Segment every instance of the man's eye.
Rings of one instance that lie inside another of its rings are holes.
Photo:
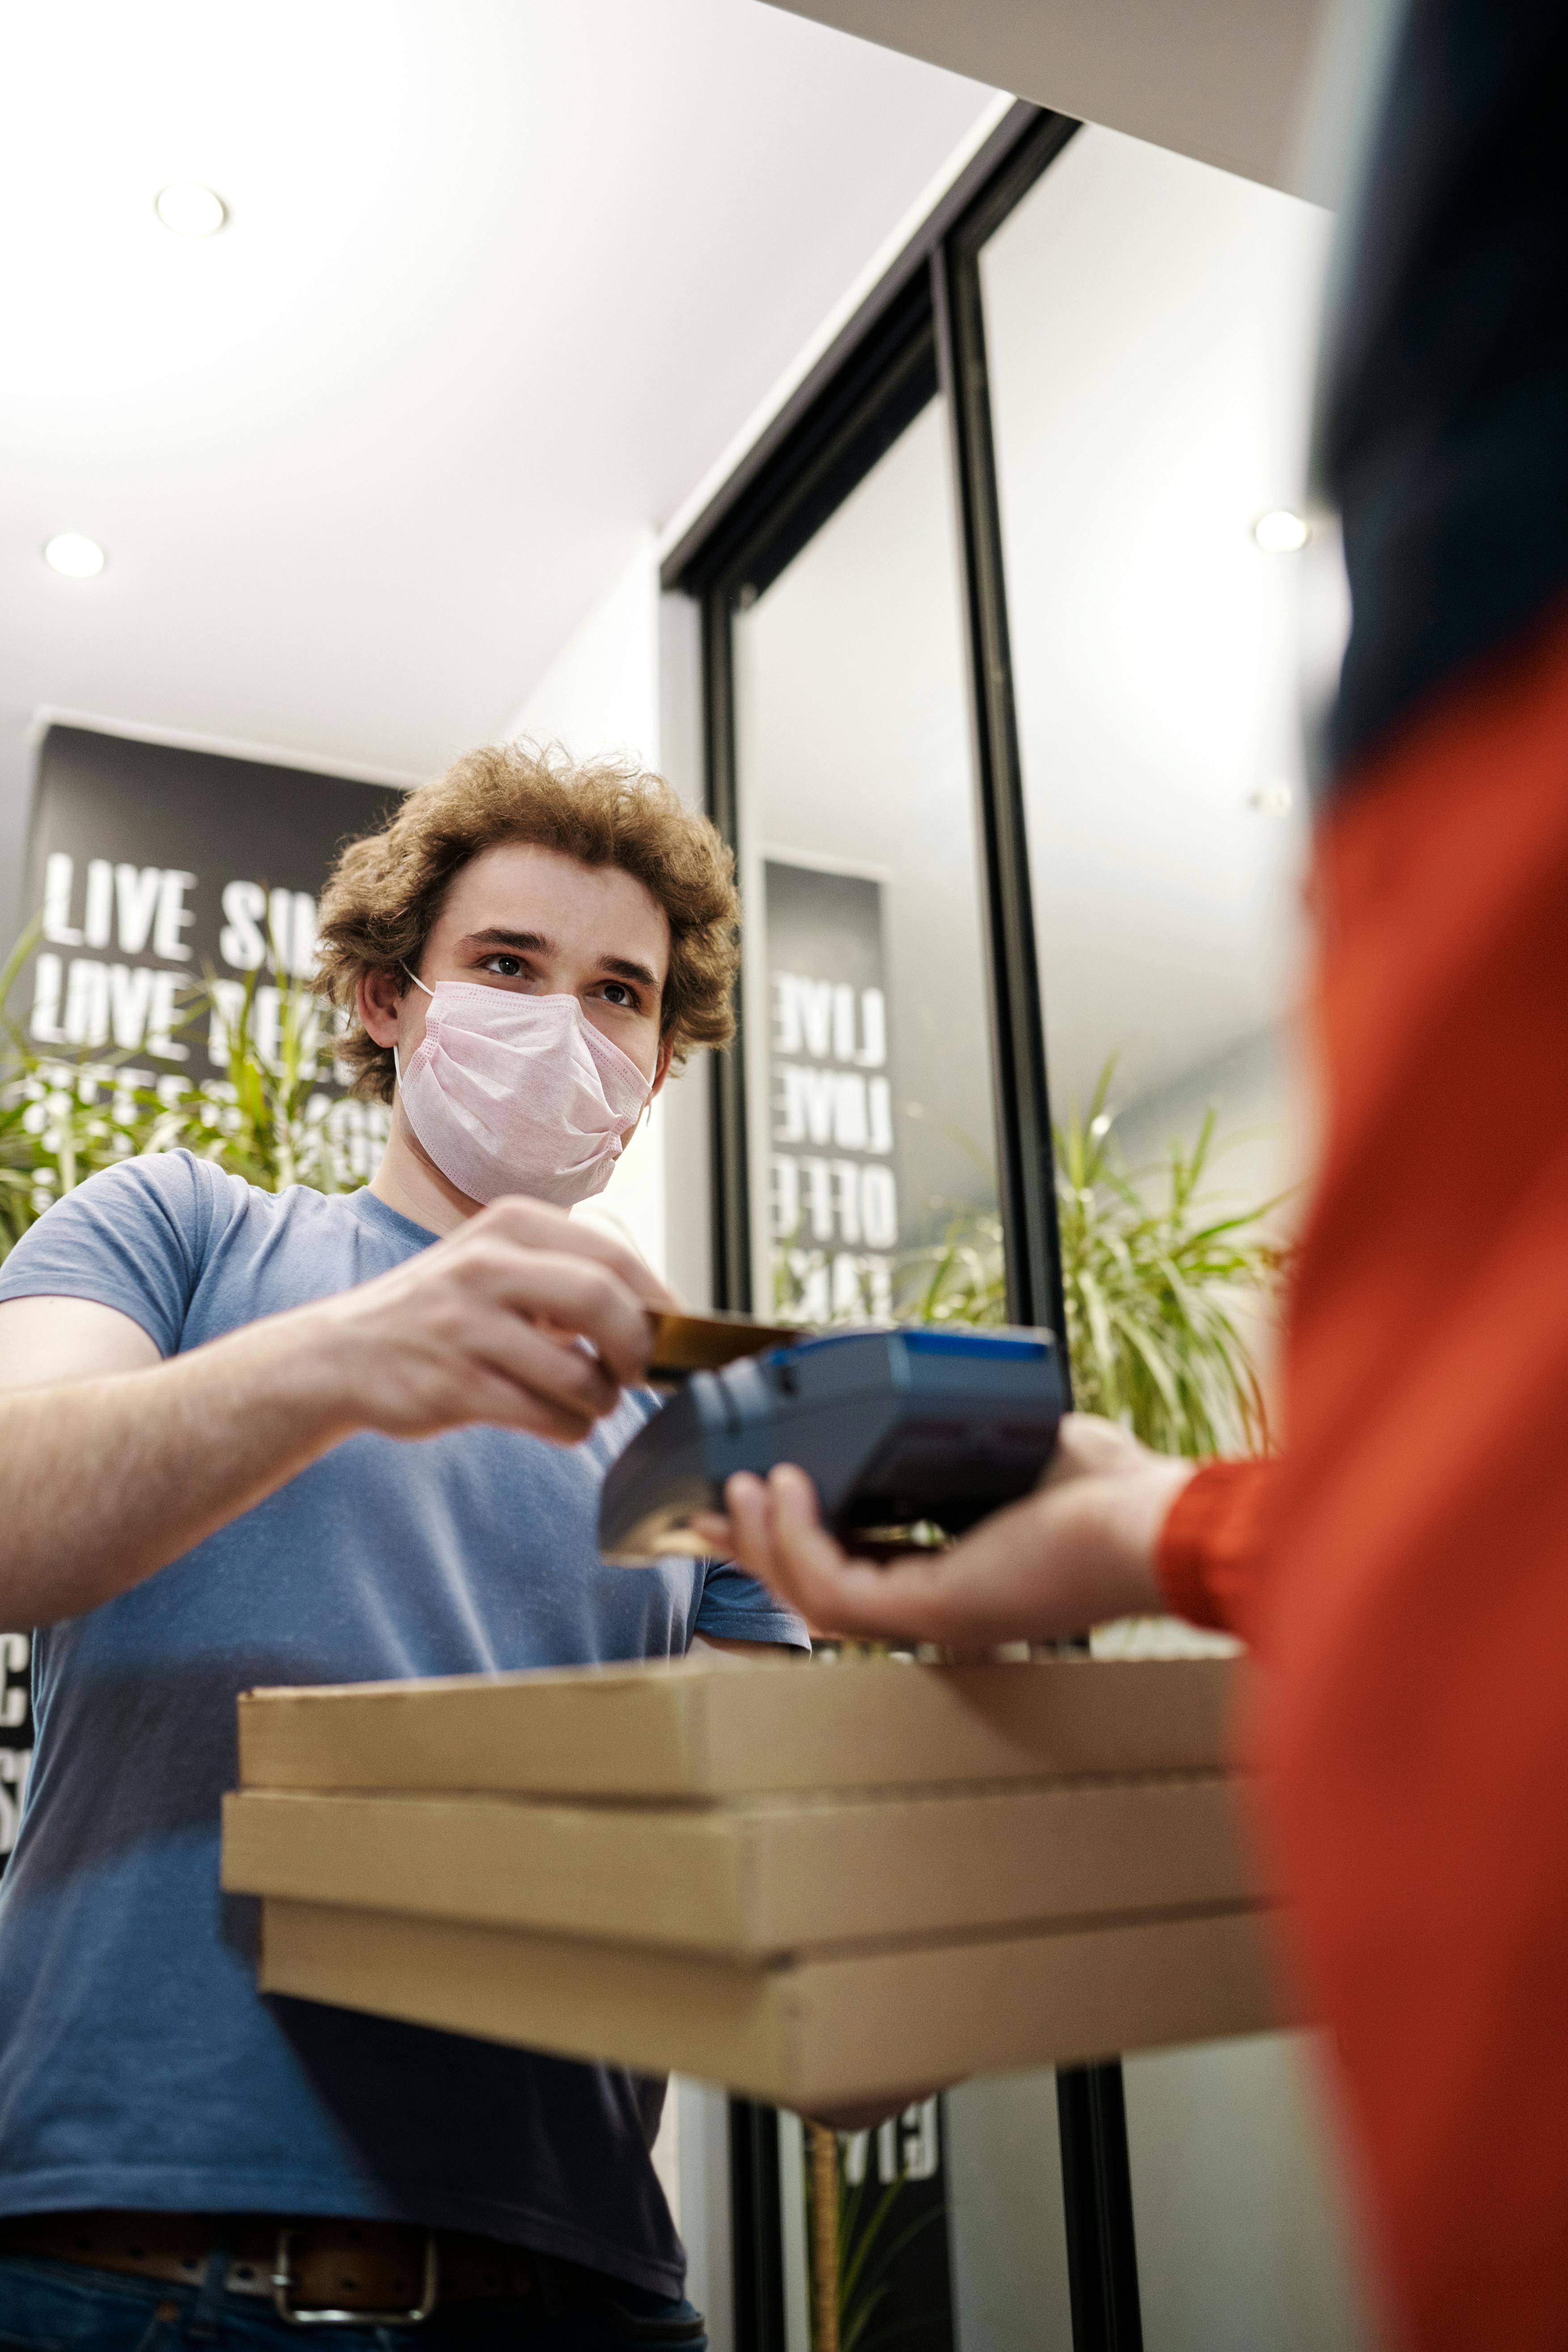
[[[605,994],[607,1002],[635,1009],[636,1001],[627,986],[618,982],[610,982],[605,984]]]
[[[514,955],[501,953],[486,958],[483,968],[498,976],[510,978],[521,976],[523,972],[522,960]]]

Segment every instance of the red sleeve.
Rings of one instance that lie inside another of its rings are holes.
[[[1261,1550],[1263,1507],[1276,1465],[1269,1460],[1214,1461],[1202,1466],[1177,1495],[1162,1528],[1155,1571],[1172,1612],[1195,1624],[1244,1635]]]
[[[1269,1871],[1285,1894],[1297,1982],[1336,2051],[1372,2238],[1410,2352],[1549,2352],[1568,2339],[1568,610],[1443,693],[1336,793],[1316,845],[1317,1030],[1326,1085],[1325,1146],[1294,1278],[1283,1383],[1285,1436],[1247,1612],[1251,1656],[1248,1746]],[[1233,1556],[1225,1475],[1205,1473],[1168,1532],[1170,1590],[1224,1610],[1246,1588],[1246,1534]]]

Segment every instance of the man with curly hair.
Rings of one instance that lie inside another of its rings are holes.
[[[265,1194],[183,1150],[122,1162],[56,1203],[0,1269],[0,1384],[14,1391],[0,1622],[38,1624],[37,1764],[0,1906],[0,2336],[15,2341],[141,2342],[158,2317],[248,2341],[287,2324],[269,2298],[282,2243],[292,2309],[414,2310],[435,2252],[433,2332],[450,2344],[701,2344],[703,2324],[683,2297],[683,2254],[649,2158],[663,2087],[630,2075],[257,1993],[254,1906],[218,1890],[219,1798],[235,1779],[235,1696],[247,1686],[478,1672],[805,1643],[799,1619],[731,1566],[679,1560],[632,1575],[601,1566],[594,1534],[605,1466],[647,1416],[647,1311],[669,1297],[631,1250],[566,1213],[603,1185],[652,1098],[689,1048],[727,1039],[738,924],[729,853],[658,779],[611,763],[577,767],[510,747],[473,752],[342,856],[322,901],[319,987],[344,1013],[358,1090],[394,1106],[383,1166],[361,1192]]]

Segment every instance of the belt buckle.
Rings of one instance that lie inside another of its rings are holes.
[[[422,2297],[416,2309],[399,2311],[352,2310],[331,2307],[302,2307],[291,2301],[293,2242],[300,2233],[295,2227],[280,2229],[271,2283],[274,2309],[288,2325],[302,2327],[314,2326],[413,2327],[426,2322],[436,2308],[438,2292],[438,2254],[435,2230],[426,2229]]]

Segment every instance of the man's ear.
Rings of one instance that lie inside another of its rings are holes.
[[[404,992],[395,974],[382,968],[362,973],[357,985],[357,1009],[362,1026],[375,1044],[385,1048],[397,1043],[400,1008]]]
[[[675,1042],[672,1036],[667,1036],[661,1040],[650,1092],[650,1100],[660,1092],[670,1069]]]

